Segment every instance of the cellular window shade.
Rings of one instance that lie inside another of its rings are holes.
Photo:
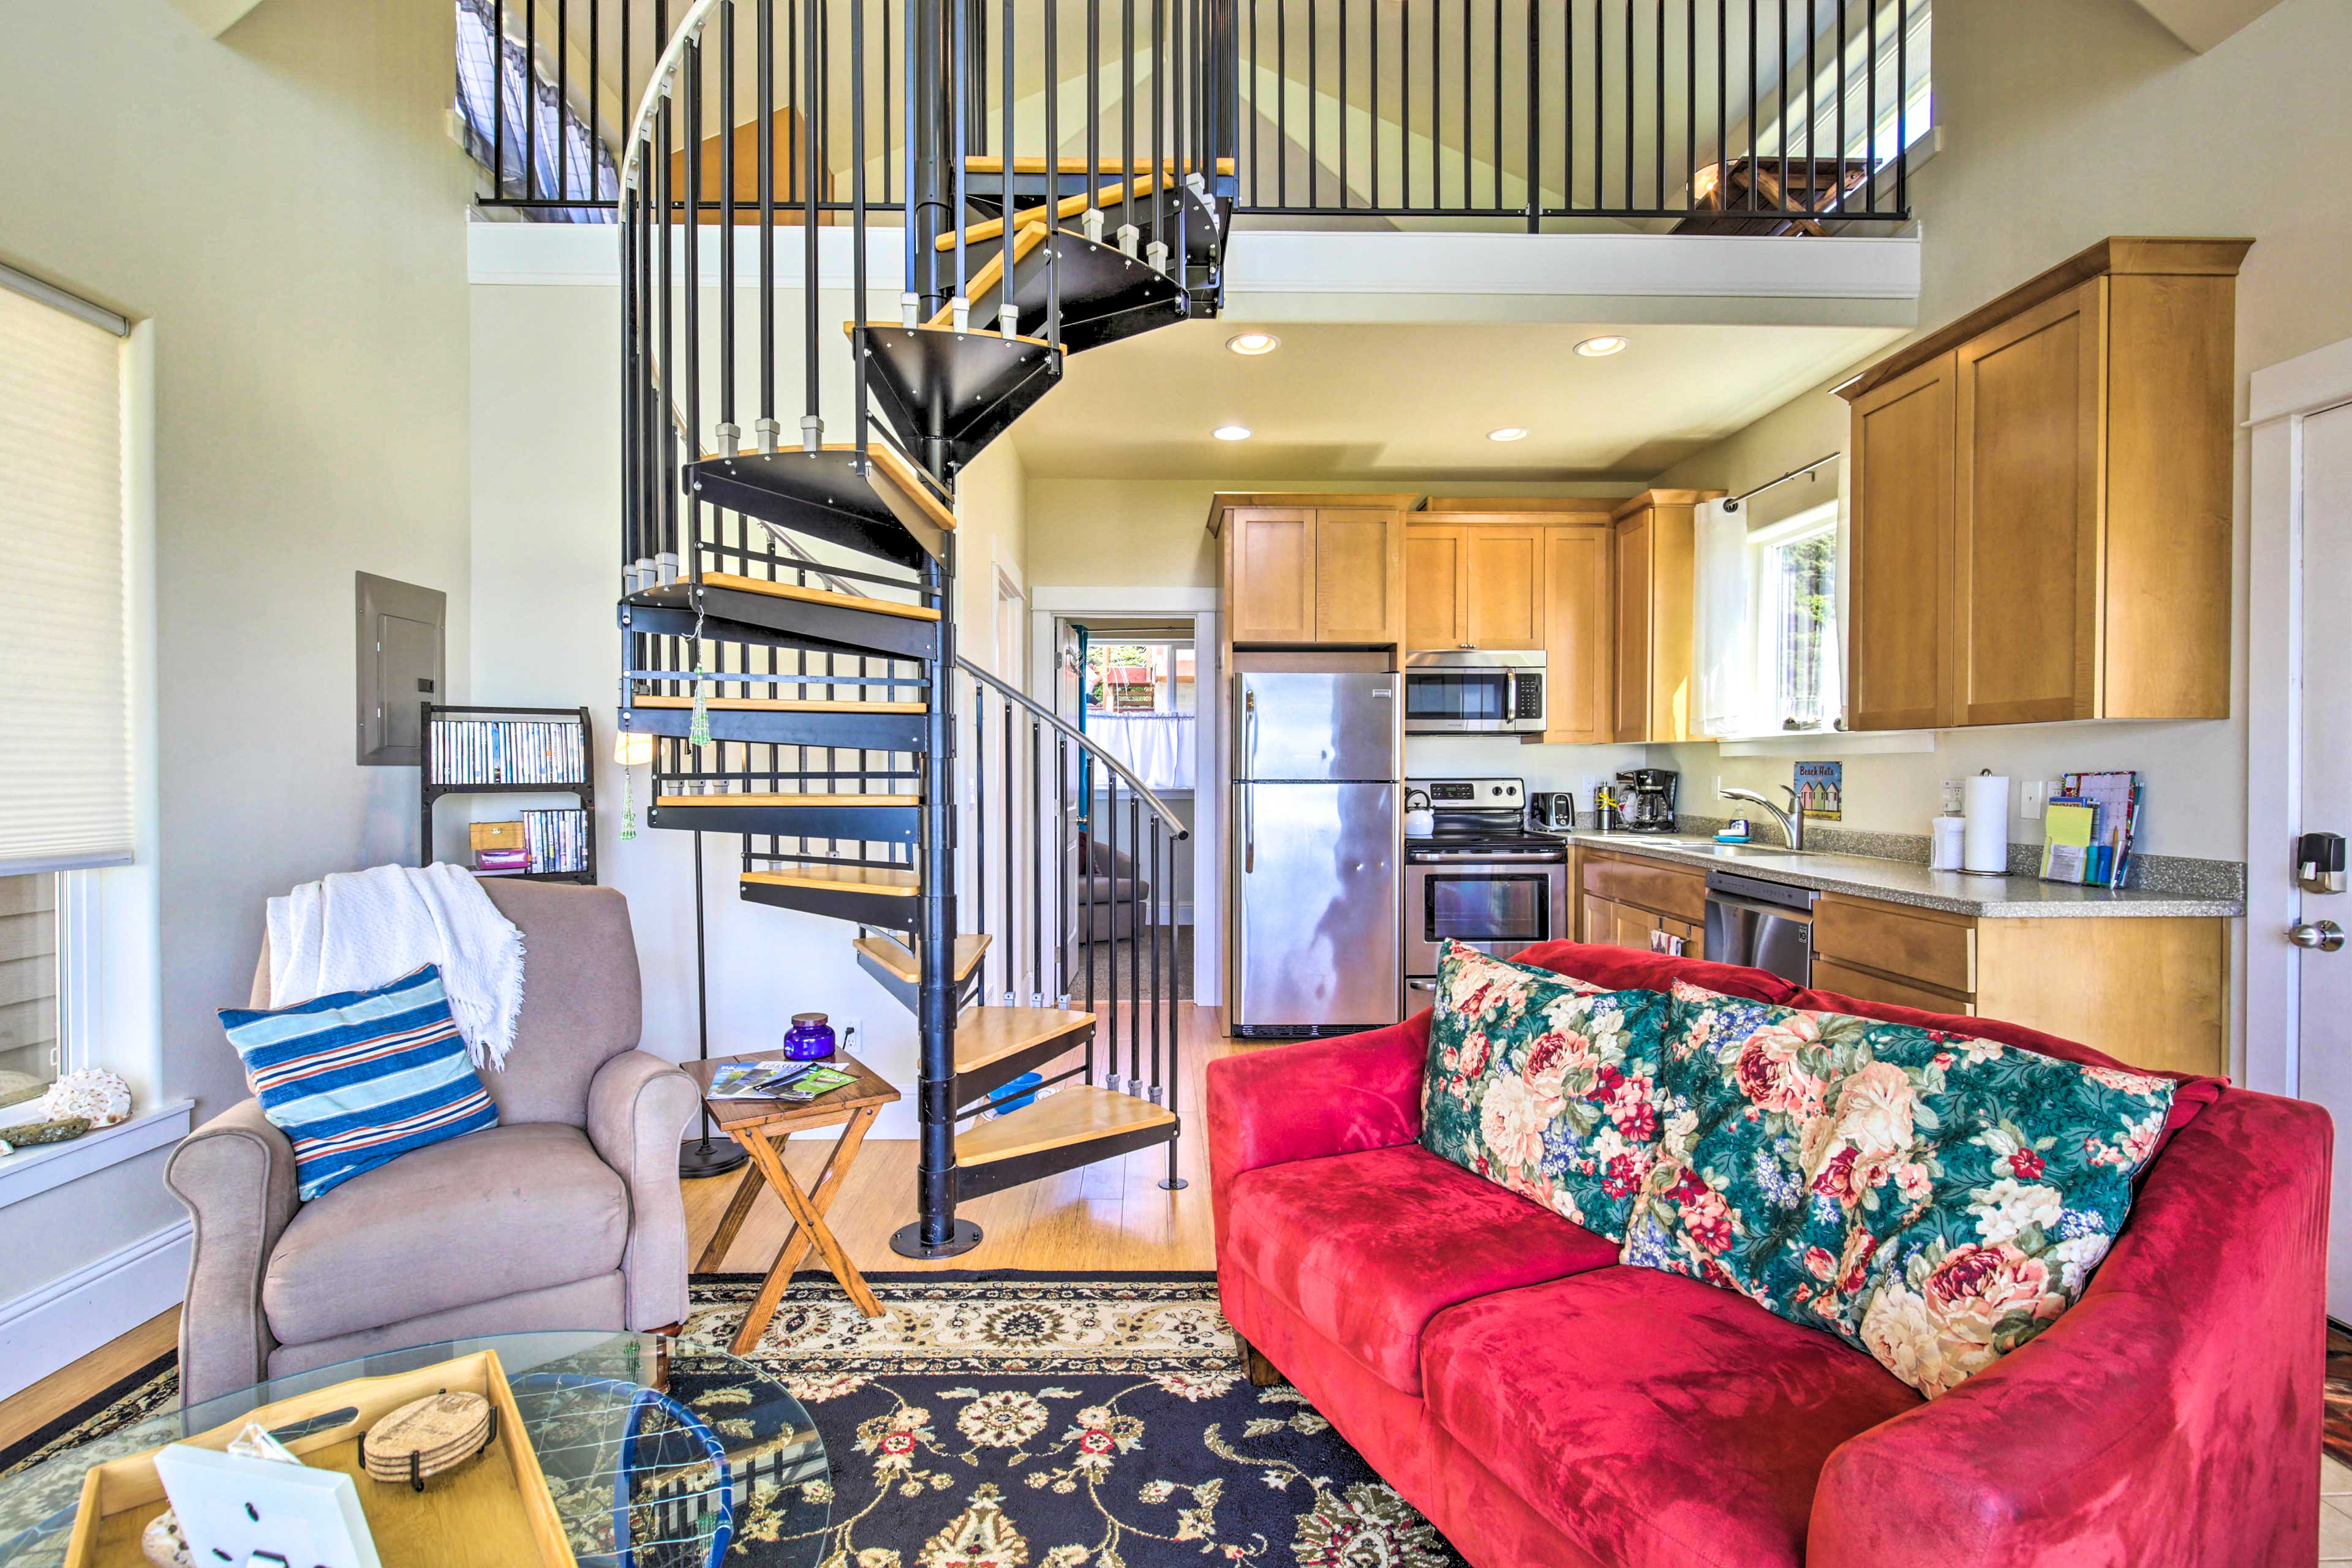
[[[0,289],[0,875],[121,864],[131,858],[132,836],[121,338],[47,304]]]

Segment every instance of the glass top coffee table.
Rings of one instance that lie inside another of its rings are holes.
[[[825,1544],[832,1491],[824,1447],[807,1413],[775,1377],[749,1362],[648,1334],[582,1331],[488,1336],[450,1341],[321,1367],[139,1421],[0,1479],[0,1568],[55,1568],[64,1563],[84,1475],[91,1466],[211,1430],[270,1404],[354,1379],[405,1372],[487,1349],[498,1352],[574,1553],[584,1568],[810,1568]]]

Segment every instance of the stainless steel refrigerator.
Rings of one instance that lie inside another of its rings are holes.
[[[1234,677],[1230,1027],[1237,1034],[1294,1035],[1391,1024],[1401,1018],[1401,674],[1242,673]]]

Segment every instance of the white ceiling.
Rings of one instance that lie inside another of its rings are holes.
[[[1021,419],[1012,437],[1031,473],[1101,478],[1326,477],[1353,480],[1644,481],[1903,336],[1889,327],[1555,323],[1382,325],[1284,322],[1268,325],[1283,341],[1275,354],[1251,358],[1229,353],[1226,340],[1260,323],[1230,318],[1171,327],[1071,358],[1066,382]],[[1611,358],[1578,357],[1575,343],[1604,333],[1628,336],[1633,346]],[[1252,428],[1249,441],[1218,442],[1209,432],[1229,422]],[[1491,428],[1526,426],[1529,437],[1508,445],[1486,439]]]

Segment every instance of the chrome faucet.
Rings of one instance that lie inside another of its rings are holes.
[[[1798,794],[1792,786],[1781,785],[1790,797],[1790,810],[1784,811],[1759,792],[1740,787],[1718,788],[1720,798],[1748,802],[1760,806],[1769,814],[1780,828],[1787,847],[1791,851],[1803,852],[1805,812],[1798,804]]]

